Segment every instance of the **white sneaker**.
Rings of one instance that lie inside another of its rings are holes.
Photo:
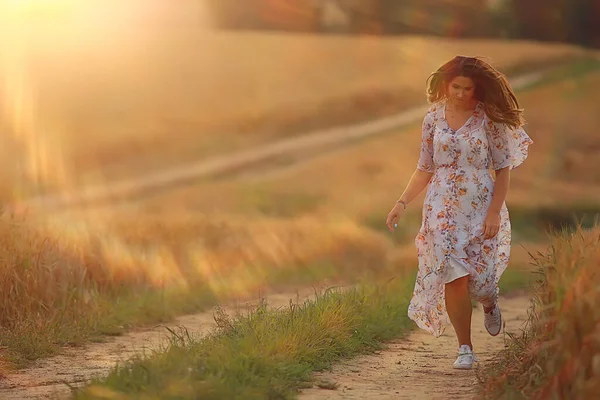
[[[466,345],[462,345],[459,349],[458,353],[458,357],[454,363],[453,366],[454,369],[472,369],[473,363],[477,361],[477,359],[470,347],[470,346]]]
[[[494,308],[489,314],[484,311],[484,325],[486,329],[491,336],[496,336],[500,333],[502,326],[502,319],[500,310],[497,303]]]

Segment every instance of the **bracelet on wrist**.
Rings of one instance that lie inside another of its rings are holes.
[[[399,200],[395,203],[400,204],[402,204],[404,209],[406,209],[407,205],[407,203],[402,200]]]

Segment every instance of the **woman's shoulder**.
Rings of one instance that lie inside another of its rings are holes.
[[[484,126],[490,128],[496,129],[502,131],[506,131],[524,129],[524,124],[522,118],[520,124],[514,125],[508,122],[501,121],[497,118],[492,118],[486,110],[485,104],[482,101],[482,115]]]
[[[429,104],[429,107],[427,113],[434,113],[442,109],[445,105],[446,101],[442,99],[435,102]]]
[[[443,100],[439,100],[439,101],[429,104],[429,106],[425,114],[425,119],[434,120],[438,119],[445,105],[445,101]]]

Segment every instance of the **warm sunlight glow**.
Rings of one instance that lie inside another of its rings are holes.
[[[3,0],[0,6],[0,19],[4,24],[7,20],[11,20],[16,23],[26,25],[53,22],[59,22],[64,23],[67,18],[79,7],[82,2],[77,0]]]
[[[3,198],[10,197],[16,199],[33,195],[39,190],[62,191],[71,187],[71,167],[64,160],[73,141],[66,133],[65,125],[73,123],[73,119],[67,118],[56,109],[71,96],[81,96],[91,91],[80,83],[74,83],[76,79],[87,84],[103,86],[97,79],[117,71],[139,74],[131,65],[132,60],[141,60],[140,55],[148,45],[144,42],[155,35],[154,28],[167,3],[156,0],[132,0],[125,3],[113,0],[1,0],[0,6],[0,114],[5,122],[1,156],[17,170],[10,194],[2,193]],[[93,103],[99,96],[88,96]],[[72,100],[74,104],[82,104],[81,100]],[[15,158],[10,163],[6,157]],[[7,150],[6,144],[15,150]]]
[[[33,31],[27,25],[36,25],[30,18],[45,13],[49,16],[51,11],[56,11],[70,3],[74,4],[73,0],[35,1],[12,0],[3,2],[0,9],[0,34],[3,40],[0,41],[0,83],[2,104],[0,110],[5,122],[5,140],[12,144],[19,150],[19,154],[5,154],[14,158],[14,162],[20,165],[20,172],[13,183],[13,195],[18,196],[28,191],[27,182],[34,185],[45,183],[64,186],[66,177],[61,155],[60,148],[56,147],[51,136],[51,126],[41,126],[36,117],[37,111],[35,94],[28,61],[33,42],[29,40]]]

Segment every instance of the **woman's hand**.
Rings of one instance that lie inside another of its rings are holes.
[[[386,222],[386,224],[390,232],[394,232],[394,226],[402,216],[405,210],[404,205],[400,203],[396,203],[396,204],[388,214]]]
[[[482,231],[485,239],[490,239],[497,235],[499,231],[501,219],[499,213],[492,212],[488,212],[488,213],[483,224]]]

